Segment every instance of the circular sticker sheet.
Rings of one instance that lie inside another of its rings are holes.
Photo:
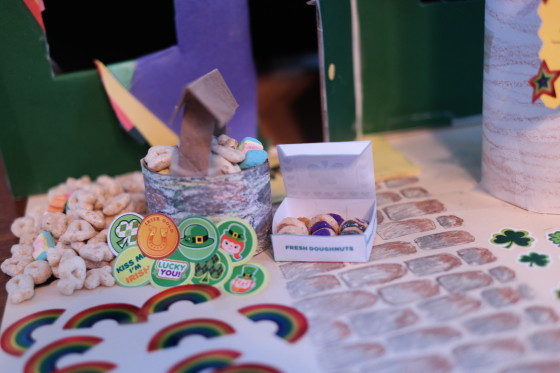
[[[192,266],[193,268],[193,263],[189,262],[178,250],[175,253],[165,259],[155,260],[151,266],[150,279],[150,283],[157,288],[167,288],[185,284],[189,282],[193,273]]]
[[[194,263],[194,271],[191,282],[195,284],[200,284],[216,286],[222,284],[230,278],[232,267],[229,256],[220,251],[216,251],[216,253],[208,259]]]
[[[218,248],[218,233],[215,225],[208,219],[196,216],[194,217],[187,217],[180,222],[178,227],[181,238],[179,244],[179,251],[188,259],[197,262],[204,261],[214,255]]]
[[[118,215],[113,221],[108,229],[107,242],[111,250],[115,255],[119,255],[120,253],[133,246],[137,246],[137,240],[138,228],[144,216],[134,213],[129,212]]]
[[[160,213],[153,213],[148,215],[143,219],[138,228],[138,234],[137,239],[140,250],[148,257],[154,259],[160,259],[165,258],[173,254],[177,248],[179,243],[179,231],[173,220],[169,217]]]
[[[220,222],[217,227],[219,236],[219,249],[223,250],[230,258],[234,266],[246,263],[251,259],[256,249],[258,242],[256,234],[252,226],[242,219],[234,218],[229,218]]]
[[[230,278],[223,286],[224,291],[231,295],[238,296],[244,296],[257,294],[265,288],[268,282],[268,272],[262,265],[255,263],[248,263],[235,267],[233,270]]]
[[[150,269],[154,261],[144,255],[137,246],[132,246],[119,254],[114,261],[112,271],[116,281],[120,285],[124,287],[135,287],[142,286],[148,283],[150,278]]]

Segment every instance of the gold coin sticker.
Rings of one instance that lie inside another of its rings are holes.
[[[180,237],[178,229],[176,225],[171,218],[161,213],[153,213],[148,215],[143,219],[138,228],[137,239],[138,246],[145,256],[152,259],[162,259],[170,256],[174,253],[178,246]]]

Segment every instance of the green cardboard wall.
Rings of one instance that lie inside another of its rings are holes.
[[[361,81],[363,100],[361,107],[363,133],[368,133],[426,126],[447,125],[453,119],[480,114],[482,110],[482,85],[484,18],[484,2],[480,0],[423,3],[418,0],[355,0],[358,15],[361,56]],[[323,70],[329,139],[334,142],[356,138],[356,110],[354,84],[348,83],[354,79],[354,66],[352,56],[352,0],[318,0],[323,35]],[[336,76],[334,80],[328,79],[328,68],[331,63],[336,64]]]
[[[25,5],[21,0],[0,1],[0,13],[2,57],[0,64],[0,147],[14,196],[18,197],[44,192],[50,187],[64,181],[69,176],[77,177],[86,174],[95,177],[101,174],[113,175],[139,169],[139,161],[148,147],[139,145],[121,128],[109,104],[96,70],[92,70],[53,76],[47,56],[47,47],[43,32]]]

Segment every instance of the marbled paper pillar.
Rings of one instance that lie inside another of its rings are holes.
[[[487,0],[485,15],[485,50],[483,96],[483,126],[482,181],[484,187],[496,197],[528,210],[541,213],[560,214],[560,108],[557,103],[560,92],[560,60],[558,50],[550,52],[547,45],[554,45],[560,49],[560,0]],[[553,31],[542,33],[550,22],[554,23]]]

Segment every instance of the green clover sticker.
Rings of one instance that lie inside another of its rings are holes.
[[[194,263],[194,272],[191,279],[192,283],[206,285],[217,286],[227,281],[230,277],[232,269],[231,261],[228,255],[220,251],[216,251],[213,256],[206,260]]]
[[[549,239],[552,243],[557,245],[560,246],[560,231],[555,231],[557,232],[551,233],[548,235]]]
[[[109,247],[114,254],[118,255],[124,251],[131,247],[137,246],[137,238],[138,228],[144,216],[135,213],[127,212],[116,217],[112,222],[108,230],[107,241]]]
[[[523,255],[520,256],[519,261],[523,263],[527,263],[529,267],[533,267],[533,265],[535,265],[539,267],[545,267],[550,263],[549,256],[545,254],[540,254],[535,252],[531,252],[531,253]]]
[[[499,233],[494,234],[490,242],[497,245],[505,245],[504,248],[509,249],[514,245],[522,247],[530,247],[535,238],[529,237],[529,231],[517,231],[507,228],[505,228]]]

